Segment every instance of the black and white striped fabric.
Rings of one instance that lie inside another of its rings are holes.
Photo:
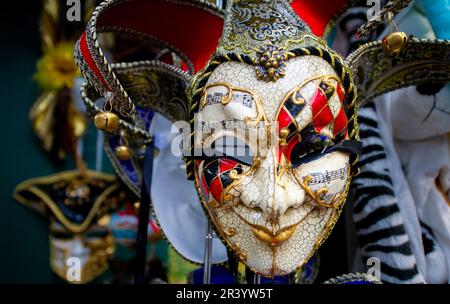
[[[354,179],[355,195],[355,200],[353,208],[353,214],[359,245],[364,263],[368,258],[375,257],[380,258],[381,281],[389,283],[426,283],[426,279],[419,272],[409,237],[405,229],[405,220],[400,211],[399,202],[395,196],[386,154],[378,127],[378,122],[375,104],[371,103],[360,110],[359,115],[360,134],[363,145],[363,150],[360,162],[361,174]],[[440,252],[432,232],[427,226],[421,223],[422,229],[422,240],[427,262],[431,267],[436,258],[442,256]]]
[[[353,216],[357,232],[358,240],[364,262],[371,257],[378,257],[380,261],[382,281],[393,283],[420,283],[424,282],[418,271],[415,258],[412,251],[410,241],[404,227],[404,220],[401,215],[394,192],[382,139],[379,133],[375,107],[373,103],[361,109],[359,115],[360,135],[363,142],[363,150],[360,162],[361,174],[354,179],[355,193],[354,214]]]

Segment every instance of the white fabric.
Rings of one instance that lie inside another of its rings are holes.
[[[450,265],[450,207],[447,201],[450,199],[450,142],[449,138],[450,126],[450,84],[434,96],[420,95],[414,87],[405,88],[382,96],[375,100],[378,112],[380,129],[390,164],[396,197],[400,199],[399,205],[401,212],[405,219],[405,227],[412,244],[419,271],[428,283],[440,283],[449,281]],[[429,22],[420,14],[415,7],[398,16],[397,21],[399,29],[422,38],[434,38]],[[437,254],[436,259],[426,259],[423,248],[419,220],[431,227],[443,254]],[[446,193],[447,198],[439,191],[435,182],[437,178]],[[431,110],[435,101],[435,109]]]
[[[435,97],[419,95],[415,90],[415,86],[394,92],[381,97],[376,100],[377,107],[380,120],[380,129],[391,166],[391,170],[396,196],[401,199],[400,209],[405,219],[405,227],[412,243],[419,270],[426,279],[434,281],[432,277],[448,280],[450,269],[450,207],[447,203],[446,199],[439,191],[434,180],[439,179],[448,197],[450,173],[450,149],[448,135],[439,133],[450,132],[450,114],[444,119],[439,111],[433,111],[428,120],[428,133],[434,129],[438,130],[437,135],[424,138],[424,126],[421,126],[424,114],[428,111],[416,111],[418,105],[433,104],[429,101]],[[442,262],[442,268],[436,269],[446,273],[428,273],[421,238],[419,219],[432,228],[440,246],[444,251],[447,260]],[[450,113],[450,87],[448,86],[435,96],[439,100],[447,100],[447,109]],[[401,135],[403,139],[396,138],[397,134]],[[409,133],[411,138],[406,139]]]
[[[151,195],[153,207],[159,224],[163,232],[170,243],[176,251],[189,260],[198,263],[203,263],[204,257],[204,248],[207,219],[202,209],[193,181],[187,180],[184,164],[181,158],[173,155],[171,149],[171,122],[159,114],[154,115],[150,132],[155,135],[155,146],[159,149],[159,153],[155,157],[154,161],[152,187]],[[212,263],[218,263],[225,262],[227,258],[226,248],[216,236],[213,240],[213,248]]]

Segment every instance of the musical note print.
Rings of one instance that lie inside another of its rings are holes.
[[[339,180],[343,181],[345,178],[347,173],[347,169],[346,167],[335,170],[331,171],[330,171],[311,173],[310,175],[312,178],[309,183],[309,185],[325,184],[326,185],[330,184],[332,181],[340,179]]]

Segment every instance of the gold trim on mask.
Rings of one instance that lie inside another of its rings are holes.
[[[50,176],[31,179],[23,182],[16,186],[13,195],[14,198],[22,204],[33,209],[37,209],[33,205],[36,203],[42,203],[50,209],[56,218],[58,220],[63,224],[66,229],[72,233],[80,233],[87,230],[96,216],[97,216],[101,206],[112,193],[120,188],[119,184],[115,183],[116,179],[114,176],[90,170],[86,171],[86,177],[83,181],[87,184],[92,183],[95,181],[113,183],[113,184],[109,186],[96,198],[89,213],[81,224],[75,224],[68,219],[63,213],[58,206],[45,191],[39,188],[39,185],[48,185],[55,184],[59,182],[69,182],[81,177],[79,171],[75,170],[58,173]],[[23,195],[27,192],[32,194],[41,200],[32,201],[28,199]]]
[[[324,187],[314,191],[309,187],[309,183],[310,183],[312,179],[312,175],[308,175],[303,179],[303,183],[298,176],[294,169],[290,171],[296,181],[303,189],[313,200],[316,204],[322,207],[338,209],[344,201],[341,198],[341,193],[336,194],[331,200],[330,204],[326,203],[323,197],[329,192],[328,188]]]
[[[254,118],[248,116],[243,119],[245,124],[253,127],[263,120],[267,121],[263,106],[259,96],[253,91],[249,89],[240,87],[234,86],[229,83],[223,82],[216,82],[205,86],[203,95],[201,99],[201,107],[202,111],[205,108],[206,104],[207,90],[211,88],[218,87],[225,87],[228,91],[227,96],[223,97],[221,102],[223,106],[228,105],[231,101],[233,96],[233,92],[236,91],[247,93],[252,96],[253,100],[255,101],[257,116]]]
[[[302,88],[312,81],[324,79],[326,82],[330,79],[335,80],[342,88],[342,81],[335,75],[329,74],[331,75],[320,75],[316,76],[306,79],[297,86],[291,90],[285,95],[276,112],[275,117],[277,117],[288,99],[292,96],[294,96],[293,101],[294,104],[299,105],[309,102],[306,100],[296,100],[295,96]],[[301,131],[295,118],[296,117],[292,117],[290,113],[287,114],[292,118],[292,121],[299,132]],[[319,115],[327,105],[325,105],[316,115],[311,118],[313,119]],[[330,98],[337,93],[336,87],[331,85],[334,89],[334,93]],[[331,138],[332,139],[336,138],[334,134]]]

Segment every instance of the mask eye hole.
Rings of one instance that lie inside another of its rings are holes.
[[[299,166],[304,163],[312,161],[320,157],[329,152],[330,147],[334,145],[333,141],[328,137],[324,135],[318,134],[309,134],[309,135],[302,137],[302,139],[299,143],[294,146],[290,153],[290,157],[291,163],[294,168]]]
[[[237,137],[231,136],[223,136],[216,139],[209,144],[207,142],[203,147],[202,156],[201,158],[205,160],[212,159],[223,158],[227,158],[235,161],[244,165],[251,166],[253,163],[254,154],[250,147],[242,140]]]
[[[103,238],[107,236],[109,234],[107,230],[96,230],[92,231],[88,231],[85,236],[88,238]]]
[[[308,152],[306,152],[301,155],[293,155],[294,157],[292,163],[292,165],[294,168],[319,158],[326,154],[336,151],[338,151],[349,154],[352,159],[356,158],[361,153],[362,149],[362,144],[360,141],[350,140],[344,140],[336,144],[335,144],[330,140],[328,143],[321,147],[319,146],[314,147]]]
[[[72,236],[70,233],[62,231],[53,231],[52,234],[53,237],[57,239],[63,239],[68,240],[73,238],[73,234]]]

